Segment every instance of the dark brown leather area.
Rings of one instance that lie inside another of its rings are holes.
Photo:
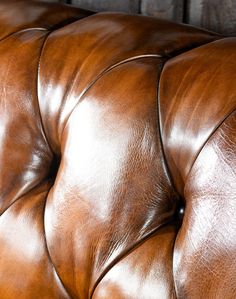
[[[12,34],[21,30],[25,30],[33,28],[39,28],[49,30],[53,30],[66,24],[82,18],[92,14],[92,12],[77,8],[56,3],[50,3],[38,1],[25,0],[19,1],[21,0],[12,1],[14,0],[0,0],[0,40]]]

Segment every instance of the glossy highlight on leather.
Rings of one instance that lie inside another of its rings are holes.
[[[148,17],[118,13],[96,13],[60,4],[35,1],[0,1],[0,255],[0,299],[188,299],[236,299],[236,196],[235,170],[236,164],[236,126],[235,115],[236,101],[235,76],[236,60],[235,54],[236,38],[228,38],[191,26]]]

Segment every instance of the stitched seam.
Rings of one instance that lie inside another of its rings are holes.
[[[161,111],[160,106],[161,102],[160,95],[160,90],[161,78],[166,60],[161,66],[160,76],[159,77],[157,95],[157,101],[158,121],[158,128],[160,139],[159,137],[160,142],[160,146],[163,159],[164,163],[163,164],[165,168],[165,172],[166,172],[168,179],[169,177],[170,184],[178,196],[176,199],[180,201],[181,201],[181,197],[174,183],[173,177],[168,164],[164,148],[163,137],[162,133],[161,118]],[[173,263],[174,253],[175,243],[179,230],[179,228],[176,232],[175,238],[173,243],[172,254],[172,272],[171,274],[173,282],[173,287],[176,297],[177,291],[174,277],[173,268]]]
[[[46,238],[45,221],[45,215],[47,202],[48,196],[51,190],[51,188],[50,188],[47,193],[45,199],[43,211],[43,234],[45,242],[45,247],[49,262],[51,265],[57,276],[57,277],[61,284],[62,288],[64,288],[65,293],[67,294],[69,298],[73,298],[73,297],[69,291],[64,284],[57,271],[56,267],[53,262],[52,257],[51,257],[48,245],[47,236]]]
[[[148,233],[140,240],[139,240],[133,244],[125,250],[118,255],[106,268],[100,275],[96,281],[94,285],[90,294],[89,299],[92,299],[96,289],[99,284],[108,272],[118,263],[125,258],[130,254],[137,248],[143,244],[145,242],[156,234],[158,230],[159,230],[165,226],[174,222],[174,220],[172,219],[170,219],[159,225]]]
[[[171,253],[172,253],[171,260],[171,274],[173,285],[174,298],[178,298],[177,293],[177,287],[175,278],[174,273],[174,255],[175,251],[176,243],[177,238],[182,225],[181,221],[178,219],[177,219],[173,221],[173,224],[175,224],[176,230],[175,235],[173,239],[173,243]],[[173,298],[172,296],[171,298]]]
[[[37,77],[36,91],[37,99],[38,109],[40,120],[42,130],[42,134],[44,139],[46,142],[51,153],[54,154],[54,152],[49,142],[49,140],[47,136],[43,121],[43,119],[40,107],[39,90],[40,82],[40,72],[42,56],[44,49],[46,45],[46,43],[49,37],[52,32],[48,32],[48,34],[46,35],[40,50],[39,61],[38,59]]]
[[[180,197],[180,195],[174,183],[173,177],[168,164],[166,156],[165,151],[163,140],[163,132],[161,124],[162,123],[161,118],[162,120],[161,113],[161,107],[160,90],[161,78],[163,73],[164,67],[167,60],[162,64],[159,78],[158,85],[157,90],[158,88],[157,95],[157,104],[158,122],[158,130],[160,138],[161,152],[163,157],[165,170],[166,173],[168,178],[169,178],[171,186],[172,186],[176,194]]]
[[[140,59],[147,58],[162,58],[162,56],[157,54],[144,54],[146,55],[141,55],[130,57],[126,59],[116,63],[102,71],[91,83],[89,83],[87,87],[83,90],[78,98],[78,100],[73,109],[72,109],[65,122],[65,124],[61,134],[60,139],[62,139],[62,137],[67,126],[70,118],[73,112],[76,108],[78,104],[82,101],[83,96],[95,85],[95,83],[110,71],[126,63]]]
[[[182,54],[186,54],[190,52],[210,44],[212,44],[220,40],[228,39],[233,37],[229,37],[219,36],[221,37],[216,36],[214,40],[208,41],[201,43],[200,44],[196,46],[192,46],[191,48],[186,47],[183,49],[177,49],[176,52],[176,54],[172,55],[166,55],[166,56],[168,59],[168,61],[171,61],[176,58],[182,55]],[[175,54],[175,51],[173,51],[174,52]]]
[[[160,225],[147,234],[143,239],[135,243],[130,247],[128,248],[114,259],[110,264],[104,271],[96,281],[92,289],[91,294],[89,298],[92,299],[94,293],[97,287],[106,274],[118,263],[134,250],[154,234],[161,228],[166,225],[176,220],[171,219],[166,222],[165,223]],[[173,183],[172,177],[170,173],[169,169],[165,156],[161,134],[160,117],[160,111],[159,106],[160,102],[159,98],[160,82],[160,76],[164,66],[165,61],[160,65],[161,69],[157,86],[158,91],[157,94],[157,111],[158,117],[157,128],[159,135],[161,154],[164,160],[163,167],[171,186],[174,190],[177,195],[179,195]],[[111,69],[124,63],[120,62],[117,66],[117,64],[112,68]],[[173,271],[172,273],[173,282],[174,282]],[[176,294],[176,291],[175,286],[173,286],[173,287]],[[129,59],[129,61],[133,61],[135,59]],[[174,247],[175,241],[173,244],[173,249]],[[176,232],[176,237],[178,233],[179,232]],[[145,58],[143,57],[138,57],[141,58]],[[109,71],[110,69],[106,70]]]
[[[42,116],[39,103],[39,96],[38,92],[39,86],[39,77],[41,61],[43,51],[45,47],[47,41],[50,35],[53,31],[50,32],[49,31],[44,40],[41,48],[40,53],[38,64],[37,77],[36,91],[37,99],[38,109],[41,125],[43,138],[44,138],[53,156],[53,151],[51,146],[48,140],[44,127],[43,123]],[[49,251],[46,235],[45,228],[45,214],[47,201],[49,192],[51,191],[51,188],[50,188],[45,199],[44,209],[43,216],[43,223],[44,235],[45,245],[47,252],[48,257],[51,264],[54,270],[56,275],[57,275],[58,279],[61,283],[61,285],[68,296],[68,297],[73,298],[61,279],[53,262]]]
[[[21,29],[8,34],[1,39],[0,38],[0,42],[16,34],[33,30],[46,31],[52,32],[56,32],[56,31],[64,28],[78,21],[89,17],[93,15],[92,13],[91,15],[85,16],[77,16],[71,17],[53,25],[48,27],[49,28],[43,27],[37,27],[23,28]]]
[[[160,59],[165,57],[157,54],[147,54],[131,57],[116,63],[103,71],[85,88],[78,98],[78,100],[74,107],[71,111],[65,122],[65,124],[61,134],[60,139],[62,139],[63,134],[67,127],[71,116],[76,108],[83,99],[84,95],[95,85],[95,83],[110,71],[124,64],[138,59],[149,58],[158,58]],[[91,291],[89,298],[92,299],[94,293],[97,287],[106,274],[110,271],[113,266],[114,266],[121,260],[147,239],[153,234],[160,228],[168,223],[173,221],[172,218],[171,220],[157,227],[141,240],[136,243],[117,256],[103,272],[96,281]],[[171,184],[176,192],[177,195],[178,193],[173,183],[172,175],[171,176],[165,156],[161,135],[160,123],[158,123],[160,134],[160,138],[163,158],[165,163],[164,164],[166,172]],[[158,86],[160,86],[160,79],[162,71],[159,78],[159,82]],[[159,89],[158,90],[158,100],[159,98]],[[159,108],[159,101],[157,101],[158,107]],[[160,114],[160,110],[158,109],[158,114]],[[176,290],[174,285],[174,289],[176,293]],[[179,56],[177,55],[172,57]],[[160,121],[159,116],[158,119]]]
[[[166,167],[168,171],[167,172],[171,181],[172,186],[174,186],[174,188],[177,194],[179,194],[180,197],[183,197],[179,193],[174,183],[173,177],[171,171],[170,171],[171,169],[168,164],[168,161],[166,157],[165,151],[165,147],[163,141],[163,132],[161,124],[162,123],[161,120],[162,119],[161,114],[161,106],[160,91],[160,87],[162,79],[163,71],[164,73],[164,68],[167,62],[169,63],[171,61],[177,57],[183,54],[185,54],[191,51],[212,43],[216,42],[221,39],[217,39],[217,40],[212,41],[199,46],[191,49],[185,52],[183,52],[175,56],[174,56],[167,60],[163,63],[161,73],[159,78],[158,93],[158,101],[159,123],[159,127],[161,140],[161,144],[163,152],[164,161],[166,162]],[[197,156],[195,160],[194,158],[194,163],[197,158]],[[191,171],[192,167],[192,165],[190,169]],[[201,151],[200,149],[199,153]],[[197,155],[198,156],[199,152]],[[190,174],[190,171],[189,172]],[[188,178],[188,175],[187,176]]]
[[[62,136],[65,129],[74,110],[77,106],[83,97],[97,81],[107,73],[117,67],[121,65],[137,59],[154,57],[157,58],[162,58],[162,56],[155,54],[145,54],[147,55],[142,55],[134,57],[131,57],[125,60],[119,62],[106,69],[102,73],[97,76],[95,80],[90,83],[87,87],[81,94],[75,106],[70,113],[67,119],[64,127],[62,131]],[[123,251],[122,256],[117,256],[107,268],[100,276],[94,285],[91,293],[90,298],[92,298],[95,290],[97,286],[109,270],[118,262],[131,252],[138,246],[150,237],[159,229],[163,226],[171,222],[172,220],[160,225],[144,237],[144,238],[133,245],[124,252]],[[158,117],[159,122],[158,122],[162,152],[164,159],[165,163],[164,163],[166,171],[170,180],[172,181],[167,165],[164,152],[161,135],[160,121]],[[50,33],[49,33],[45,39],[41,50],[39,62],[38,67],[38,85],[39,83],[39,77],[41,61],[42,53]],[[39,108],[40,115],[43,131],[49,147],[51,148],[49,143],[44,129],[43,124],[40,108],[40,105]],[[158,91],[158,99],[157,103],[159,109],[159,88]],[[60,280],[62,284],[67,292],[69,295],[69,293],[63,284],[61,280]],[[56,273],[56,269],[53,263],[52,264]],[[158,86],[160,86],[160,76]],[[158,113],[160,116],[160,111],[158,108]],[[59,280],[60,278],[57,273]],[[39,101],[39,96],[37,100]],[[48,252],[50,257],[49,250]],[[46,235],[45,238],[46,241]],[[47,240],[46,243],[47,246]],[[37,94],[38,96],[38,91]],[[53,153],[52,149],[51,150]]]
[[[209,141],[216,133],[221,127],[228,118],[235,112],[236,112],[236,108],[235,108],[231,111],[220,121],[218,123],[211,133],[205,141],[197,153],[189,171],[186,177],[185,184],[185,186],[187,185],[187,182],[190,176],[192,170],[199,156],[205,147],[206,145]],[[185,187],[184,188],[184,194],[185,192]]]
[[[37,76],[37,88],[36,86],[37,91],[38,107],[40,118],[43,135],[44,138],[52,154],[54,153],[54,152],[50,144],[49,139],[46,133],[46,131],[44,125],[43,119],[40,107],[39,91],[40,82],[40,70],[41,66],[42,58],[43,53],[46,46],[47,41],[50,35],[51,34],[56,32],[61,29],[78,21],[81,19],[83,19],[83,17],[79,17],[76,19],[70,18],[63,21],[64,26],[57,28],[59,27],[52,28],[52,30],[50,31],[46,29],[44,30],[48,32],[48,33],[45,38],[41,48],[40,53],[38,65]],[[66,23],[66,24],[64,23],[69,21],[71,21],[70,23]],[[58,24],[54,25],[57,26]],[[88,17],[84,17],[85,18],[87,18]],[[60,24],[63,22],[59,23]],[[26,30],[21,30],[24,31]]]
[[[212,43],[225,38],[215,37],[217,38],[213,41],[206,42],[200,45],[184,51],[184,49],[180,49],[181,52],[175,55],[171,56],[168,55],[164,56],[156,54],[147,54],[130,57],[126,59],[116,63],[109,67],[104,70],[99,74],[97,76],[93,81],[89,83],[87,87],[83,90],[78,98],[78,100],[73,109],[72,109],[65,122],[65,124],[61,134],[60,139],[62,139],[62,137],[66,128],[72,113],[77,106],[80,102],[82,98],[98,80],[102,77],[108,72],[117,67],[127,62],[129,62],[137,59],[144,58],[154,57],[166,59],[166,61],[170,61],[175,58],[181,55],[182,54],[189,52],[193,50]],[[102,13],[97,13],[100,14]]]
[[[18,31],[15,31],[5,36],[1,39],[0,38],[0,42],[4,41],[9,38],[13,36],[14,35],[22,33],[33,30],[42,31],[48,31],[48,29],[41,27],[34,27],[30,28],[24,28]]]
[[[38,188],[43,182],[43,180],[38,183],[32,186],[30,187],[32,188],[30,188],[21,194],[18,198],[14,200],[0,213],[0,217],[6,213],[13,205],[23,198],[29,193],[34,192],[34,189],[35,191],[37,187]]]
[[[176,232],[175,238],[173,243],[172,254],[172,270],[173,284],[175,293],[175,297],[178,298],[178,289],[176,281],[175,273],[174,268],[175,259],[176,245],[177,239],[179,235],[182,225],[182,222],[179,226],[177,231]]]

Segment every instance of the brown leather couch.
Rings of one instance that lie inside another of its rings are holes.
[[[119,13],[94,13],[67,6],[28,1],[0,1],[0,214],[0,299],[175,299],[236,299],[236,38],[225,38],[216,34],[189,26],[142,16],[131,16]]]

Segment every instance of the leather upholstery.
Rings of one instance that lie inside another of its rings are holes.
[[[0,1],[0,8],[0,146],[0,299],[44,299],[56,298],[131,299],[199,298],[236,299],[236,103],[235,78],[236,56],[236,38],[227,38],[190,26],[147,17],[113,13],[94,13],[63,5],[23,1]]]

